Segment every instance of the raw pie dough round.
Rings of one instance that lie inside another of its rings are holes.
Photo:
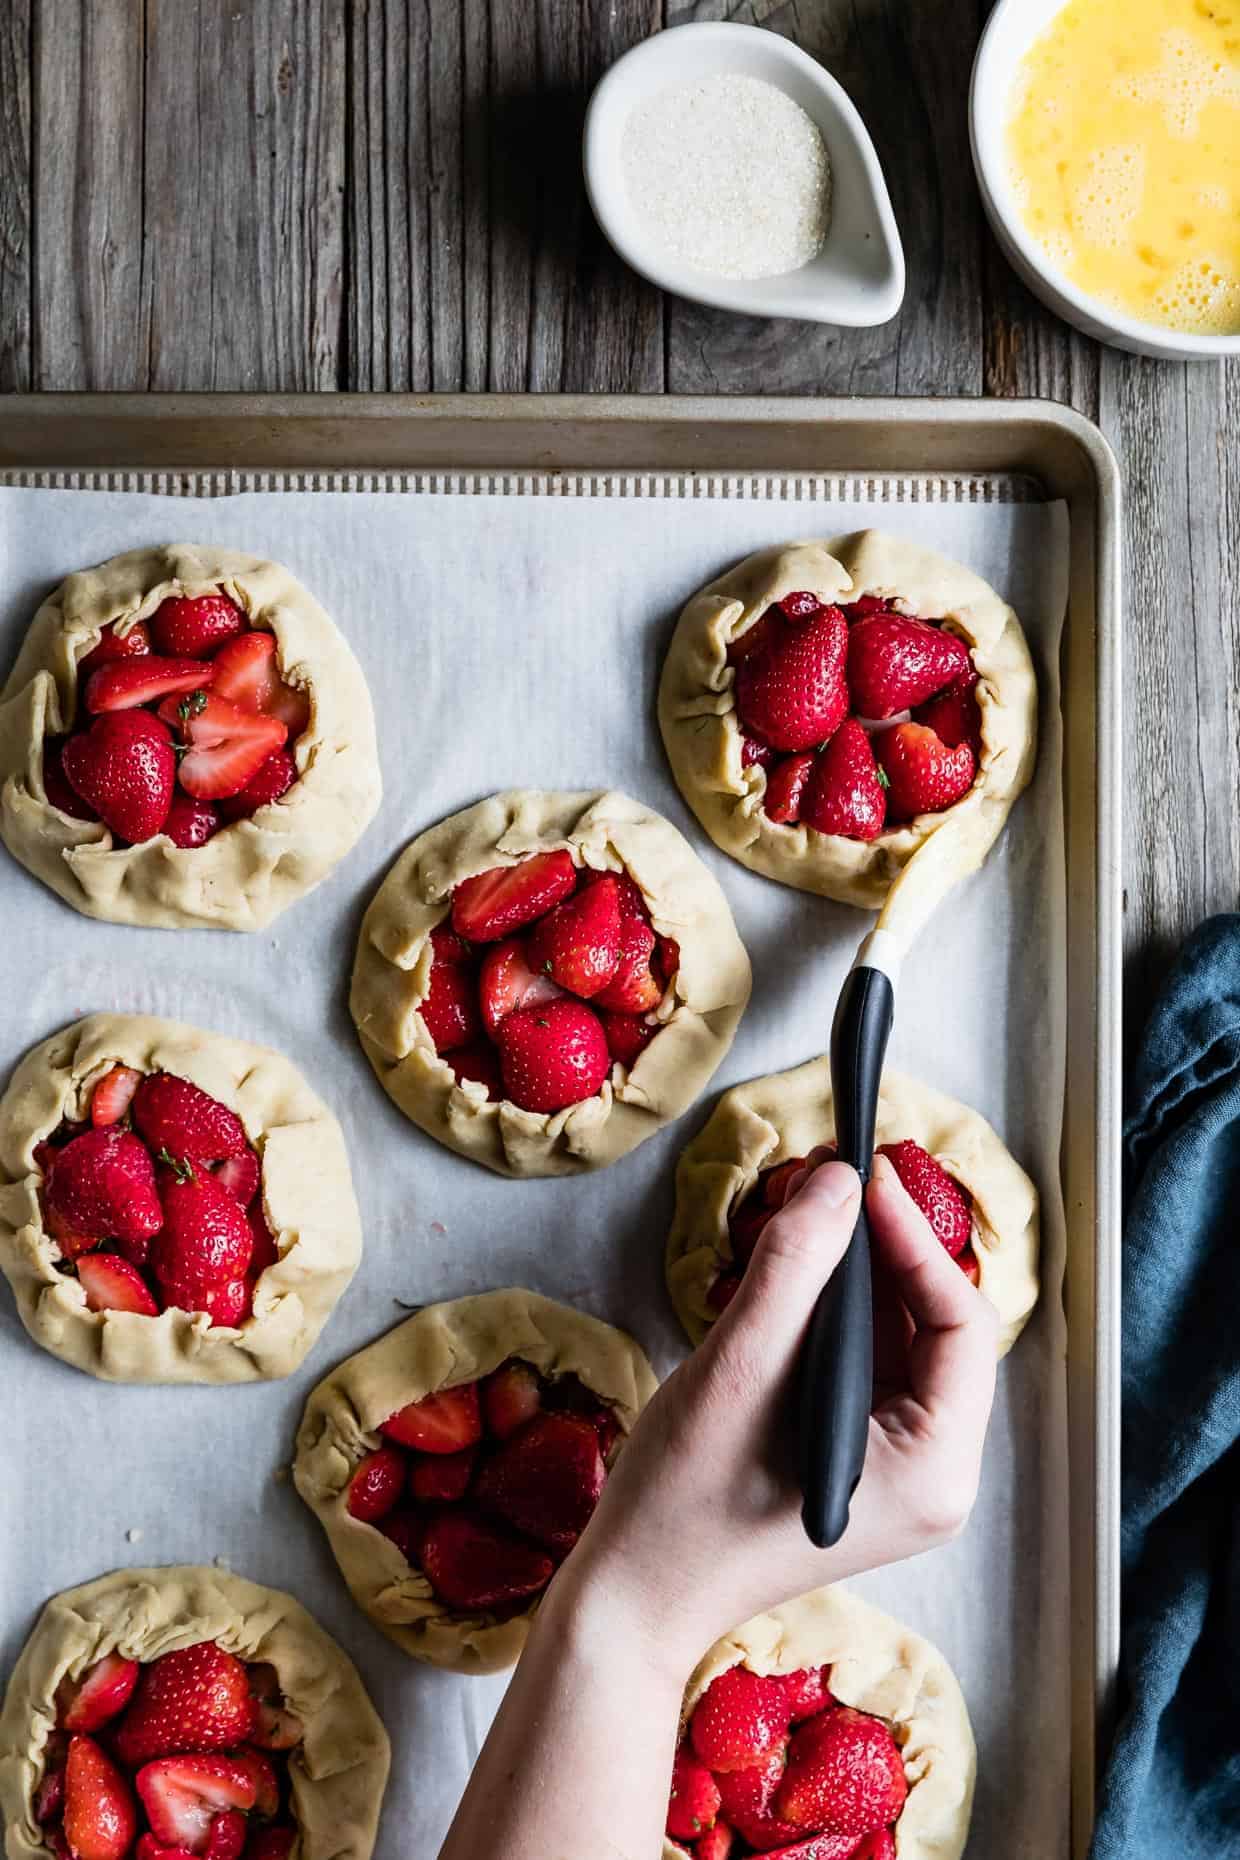
[[[762,1676],[830,1664],[832,1693],[841,1703],[886,1720],[901,1747],[909,1793],[896,1826],[899,1860],[959,1860],[967,1840],[976,1772],[976,1751],[967,1709],[956,1678],[939,1651],[889,1616],[838,1586],[819,1589],[756,1617],[717,1641],[696,1668],[683,1697],[682,1725],[709,1684],[725,1670],[742,1663]],[[685,1850],[665,1838],[663,1860],[681,1860]]]
[[[18,861],[82,913],[98,919],[154,927],[258,930],[325,878],[357,840],[379,806],[381,787],[371,700],[361,669],[334,623],[285,567],[259,558],[207,545],[180,544],[135,550],[70,576],[39,608],[0,698],[0,836]],[[163,834],[134,847],[114,848],[112,833],[101,823],[72,819],[46,801],[42,774],[44,737],[65,733],[74,721],[77,665],[113,622],[123,634],[172,596],[195,597],[223,590],[244,611],[252,627],[274,632],[282,678],[310,693],[311,720],[293,748],[299,779],[286,797],[219,831],[202,847],[180,850]]]
[[[723,892],[681,834],[664,818],[620,792],[579,793],[520,790],[499,793],[422,833],[402,852],[372,900],[361,927],[352,983],[350,1008],[364,1049],[388,1095],[411,1121],[458,1153],[512,1177],[563,1175],[607,1166],[682,1113],[702,1090],[729,1048],[751,989],[750,966]],[[550,1115],[525,1111],[509,1101],[489,1101],[481,1084],[458,1084],[448,1063],[437,1055],[417,1009],[430,984],[430,931],[449,914],[454,886],[473,875],[532,853],[566,848],[579,866],[629,871],[645,895],[656,932],[679,942],[680,968],[655,1011],[661,1029],[630,1069],[615,1062],[598,1095]]]
[[[658,1384],[643,1351],[627,1334],[600,1320],[524,1289],[504,1289],[426,1307],[337,1368],[310,1394],[297,1435],[294,1480],[299,1493],[321,1522],[353,1598],[387,1637],[410,1656],[460,1673],[485,1673],[509,1667],[521,1653],[538,1600],[508,1619],[451,1612],[435,1596],[428,1581],[379,1530],[353,1519],[345,1506],[346,1489],[360,1458],[380,1444],[379,1425],[401,1407],[437,1390],[483,1377],[511,1357],[521,1358],[547,1377],[572,1374],[612,1406],[625,1437]]]
[[[0,1103],[0,1266],[13,1289],[22,1321],[34,1340],[57,1357],[104,1380],[136,1383],[235,1382],[286,1377],[301,1363],[351,1278],[361,1257],[361,1228],[342,1131],[332,1114],[286,1058],[270,1049],[175,1022],[139,1015],[97,1014],[81,1020],[32,1049],[20,1062]],[[64,1120],[83,1119],[96,1082],[117,1063],[146,1072],[165,1070],[189,1080],[237,1113],[262,1160],[262,1204],[281,1256],[256,1283],[253,1315],[238,1329],[210,1325],[206,1316],[170,1308],[153,1318],[118,1311],[90,1312],[78,1281],[57,1271],[58,1248],[43,1226],[38,1191],[42,1176],[32,1152]]]
[[[741,1085],[725,1093],[704,1128],[683,1152],[677,1168],[675,1213],[666,1251],[667,1284],[678,1315],[695,1345],[703,1339],[715,1319],[705,1295],[720,1269],[732,1261],[728,1211],[752,1189],[760,1172],[834,1138],[830,1062],[826,1056]],[[877,1143],[913,1139],[971,1193],[980,1287],[1000,1315],[999,1354],[1007,1354],[1038,1300],[1039,1203],[1033,1183],[979,1113],[914,1079],[888,1069],[883,1076],[877,1115]]]
[[[713,841],[740,862],[785,884],[867,908],[887,906],[884,924],[911,936],[949,888],[980,865],[1033,771],[1036,741],[1036,678],[1019,620],[989,585],[966,568],[934,552],[881,532],[867,531],[824,542],[809,541],[769,549],[746,559],[693,596],[682,612],[663,668],[658,706],[662,735],[678,786]],[[969,645],[977,673],[983,747],[979,776],[966,796],[942,813],[924,814],[865,843],[771,821],[761,808],[767,779],[761,767],[744,768],[727,646],[779,599],[804,589],[826,603],[854,601],[864,595],[886,596],[900,612],[946,622]]]
[[[304,1741],[289,1763],[294,1811],[300,1832],[294,1860],[367,1860],[373,1848],[389,1764],[389,1741],[352,1662],[304,1608],[288,1595],[212,1567],[174,1566],[116,1571],[56,1596],[46,1605],[12,1672],[0,1718],[0,1801],[8,1860],[48,1860],[49,1850],[32,1815],[32,1799],[42,1775],[45,1743],[56,1722],[55,1690],[65,1675],[75,1678],[110,1651],[146,1663],[167,1652],[211,1639],[244,1661],[273,1664],[289,1709],[304,1721]]]

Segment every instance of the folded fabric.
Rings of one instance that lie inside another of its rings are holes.
[[[1091,1860],[1240,1860],[1240,915],[1225,915],[1207,921],[1185,945],[1146,1029],[1131,1081],[1125,1137],[1126,1215],[1123,1255],[1123,1441],[1122,1512],[1123,1625],[1117,1733],[1101,1792]]]

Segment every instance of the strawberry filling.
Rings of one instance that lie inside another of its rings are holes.
[[[64,1677],[56,1693],[57,1724],[45,1744],[43,1775],[34,1793],[33,1808],[45,1845],[60,1860],[185,1860],[286,1860],[297,1835],[288,1761],[303,1736],[303,1724],[286,1708],[275,1669],[264,1663],[246,1663],[213,1642],[202,1642],[141,1664],[116,1652],[105,1655],[77,1677]]]
[[[896,825],[952,807],[972,788],[982,758],[981,715],[976,696],[978,679],[967,644],[941,624],[897,613],[883,597],[865,596],[844,607],[826,605],[807,591],[786,595],[729,644],[743,769],[762,769],[762,809],[775,825],[802,825],[821,834],[869,842]]]
[[[460,1082],[480,1083],[490,1101],[505,1099],[525,1110],[550,1114],[596,1095],[616,1063],[630,1069],[659,1030],[651,1016],[681,964],[678,944],[655,933],[644,896],[630,874],[576,869],[568,852],[557,849],[489,870],[456,885],[449,917],[432,931],[429,983],[418,1009],[433,1045]]]
[[[896,1826],[908,1793],[899,1744],[885,1720],[841,1705],[830,1692],[830,1668],[811,1668],[780,1675],[760,1675],[738,1664],[720,1673],[699,1699],[687,1723],[674,1762],[666,1831],[677,1850],[700,1860],[740,1860],[757,1853],[771,1860],[894,1860]]]
[[[510,1359],[481,1380],[441,1389],[392,1413],[379,1427],[382,1444],[362,1457],[353,1472],[343,1499],[350,1517],[387,1535],[411,1567],[421,1570],[447,1612],[492,1613],[505,1618],[527,1606],[545,1587],[586,1526],[601,1494],[621,1431],[613,1409],[571,1374],[545,1378],[525,1360]]]
[[[213,1326],[235,1328],[249,1319],[258,1278],[280,1257],[261,1205],[262,1162],[236,1113],[184,1078],[114,1065],[93,1087],[86,1126],[64,1122],[36,1150],[44,1228],[56,1243],[58,1271],[80,1283],[88,1310],[155,1317],[170,1306],[206,1315]]]
[[[102,822],[122,846],[166,835],[178,849],[191,850],[205,844],[220,829],[281,801],[299,779],[293,748],[311,718],[308,695],[281,680],[277,642],[271,633],[251,626],[243,610],[222,592],[192,598],[170,597],[149,618],[121,633],[111,625],[78,664],[79,717],[70,737],[45,740],[43,780],[48,803],[73,818]]]

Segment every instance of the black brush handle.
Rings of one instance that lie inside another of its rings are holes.
[[[828,1548],[838,1541],[847,1527],[851,1499],[864,1467],[873,1385],[873,1313],[869,1235],[863,1202],[843,1259],[818,1298],[803,1349],[800,1400],[803,1520],[808,1537],[819,1547]],[[862,964],[853,968],[843,986],[833,1021],[830,1050],[838,1158],[854,1167],[865,1184],[872,1167],[879,1086],[894,1013],[894,989],[884,970]]]

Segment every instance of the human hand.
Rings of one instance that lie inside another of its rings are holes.
[[[795,1471],[793,1391],[801,1345],[818,1294],[841,1258],[855,1224],[860,1188],[856,1172],[816,1151],[758,1242],[739,1290],[702,1345],[663,1385],[643,1413],[608,1482],[593,1518],[555,1587],[570,1586],[575,1607],[600,1612],[687,1673],[713,1639],[758,1611],[806,1590],[928,1549],[958,1534],[973,1507],[995,1381],[998,1316],[943,1249],[885,1157],[877,1157],[867,1199],[876,1280],[888,1309],[876,1340],[876,1392],[865,1462],[844,1538],[828,1552],[815,1549],[803,1532]]]

